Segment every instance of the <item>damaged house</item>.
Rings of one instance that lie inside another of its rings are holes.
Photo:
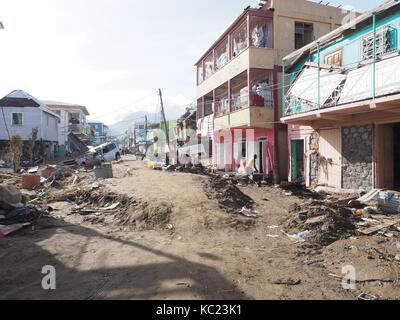
[[[22,161],[30,161],[29,143],[32,141],[32,133],[37,130],[36,140],[34,150],[34,160],[52,159],[55,157],[58,147],[58,128],[60,119],[58,115],[47,108],[47,106],[37,99],[24,91],[20,90],[15,90],[0,100],[0,107],[2,114],[0,117],[0,159],[4,160],[9,149],[9,144],[11,136],[20,136],[23,142],[23,150]]]
[[[284,67],[288,75],[285,80],[288,81],[290,76],[291,85],[286,95],[282,121],[289,125],[291,180],[304,180],[307,185],[320,185],[336,188],[362,190],[367,191],[374,188],[382,188],[400,190],[400,50],[399,36],[400,16],[400,1],[389,1],[354,19],[349,23],[284,58]]]
[[[197,74],[197,127],[202,129],[202,138],[209,138],[213,148],[213,164],[220,170],[236,172],[242,162],[252,160],[256,157],[256,165],[260,173],[269,174],[274,172],[277,179],[287,177],[288,165],[287,126],[279,122],[281,115],[281,103],[279,85],[281,81],[281,61],[285,55],[312,42],[314,38],[324,35],[342,25],[343,19],[347,13],[336,7],[303,0],[296,0],[296,7],[291,0],[270,0],[261,2],[257,8],[247,8],[228,28],[203,55],[196,64]]]
[[[72,152],[69,137],[71,133],[74,135],[86,144],[90,144],[92,139],[95,135],[94,131],[87,121],[87,118],[90,114],[87,107],[80,105],[54,101],[43,101],[46,106],[60,117],[60,123],[58,131],[59,151],[59,156],[61,157],[65,156],[68,152]]]

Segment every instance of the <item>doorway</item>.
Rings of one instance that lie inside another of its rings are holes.
[[[376,160],[377,164],[376,173],[377,177],[376,182],[376,187],[381,188],[400,191],[400,123],[394,124],[376,125]]]
[[[268,149],[268,139],[266,138],[259,138],[256,143],[256,152],[257,158],[255,163],[258,171],[261,174],[269,174],[269,164],[268,162],[269,158]]]
[[[292,151],[292,180],[295,181],[304,181],[304,176],[305,178],[304,171],[304,147],[305,145],[304,140],[292,140],[292,147],[291,145]]]
[[[395,124],[394,127],[393,152],[394,150],[394,186],[395,190],[400,191],[400,124]]]

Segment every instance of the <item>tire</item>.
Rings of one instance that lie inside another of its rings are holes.
[[[120,160],[121,158],[121,156],[118,152],[116,155],[116,161]]]

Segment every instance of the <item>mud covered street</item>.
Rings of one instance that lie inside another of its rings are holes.
[[[220,177],[150,170],[141,162],[128,156],[114,165],[114,179],[94,181],[88,176],[73,183],[70,177],[48,191],[38,204],[51,207],[50,213],[40,219],[34,229],[26,228],[0,241],[0,299],[270,299],[345,299],[354,300],[363,292],[375,295],[381,299],[400,299],[399,281],[400,263],[396,258],[400,252],[398,232],[392,238],[376,234],[368,236],[359,236],[345,218],[336,219],[331,205],[324,207],[324,213],[315,212],[318,201],[325,201],[272,186],[259,186],[255,184],[234,184]],[[52,291],[43,290],[41,269],[46,265],[55,266],[57,274],[57,289]],[[357,283],[355,290],[344,290],[342,286],[342,268],[348,265],[355,266]],[[312,234],[309,241],[302,241],[289,236],[305,230],[305,220],[315,226],[307,228]],[[239,213],[245,205],[258,215],[247,217]],[[330,234],[329,229],[337,226],[340,234]],[[306,211],[301,207],[305,201],[310,201]]]

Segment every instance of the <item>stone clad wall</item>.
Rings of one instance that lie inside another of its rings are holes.
[[[364,125],[362,126],[358,126],[344,127],[342,130],[342,152],[343,162],[342,173],[343,189],[360,189],[368,191],[373,188],[373,150],[374,132],[373,125]]]
[[[318,153],[316,152],[310,155],[310,181],[311,185],[317,185],[318,183],[318,168],[319,170]],[[312,149],[315,145],[318,149],[319,139],[319,134],[316,130],[311,134],[310,139],[310,149]]]

